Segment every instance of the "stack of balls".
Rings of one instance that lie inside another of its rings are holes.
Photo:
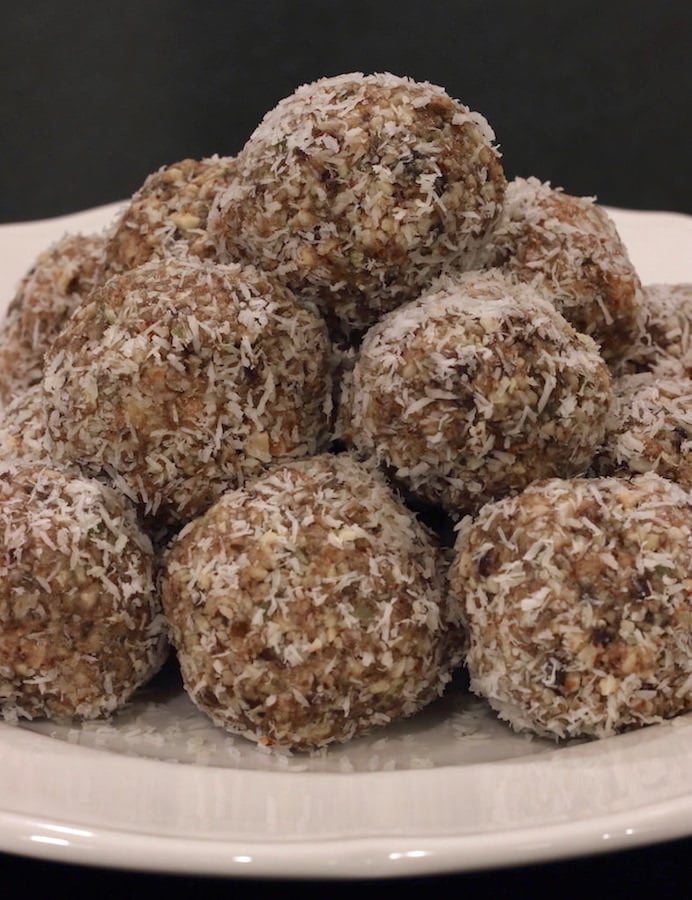
[[[438,87],[389,74],[346,74],[302,86],[268,113],[237,156],[178,161],[150,175],[103,234],[67,236],[44,252],[19,286],[0,333],[0,524],[0,711],[7,717],[87,718],[111,714],[155,674],[173,647],[188,695],[217,725],[269,748],[310,751],[413,714],[442,694],[457,669],[467,666],[471,687],[514,727],[550,737],[603,736],[669,718],[692,708],[692,464],[692,285],[642,285],[610,218],[594,200],[570,195],[532,177],[507,182],[489,123]]]

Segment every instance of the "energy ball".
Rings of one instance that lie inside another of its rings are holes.
[[[663,375],[680,376],[692,378],[692,283],[656,283],[643,286],[642,294],[642,307],[643,325],[641,338],[634,347],[626,362],[627,371],[652,371]]]
[[[162,599],[187,690],[195,704],[220,726],[267,747],[305,751],[345,740],[413,713],[440,695],[460,661],[464,642],[456,609],[446,601],[444,561],[428,533],[379,476],[347,455],[322,455],[271,468],[241,489],[225,494],[202,516],[186,526],[172,544],[163,564]]]
[[[692,379],[658,376],[652,373],[643,373],[623,376],[613,381],[614,402],[607,420],[603,446],[599,451],[594,462],[594,471],[601,475],[632,474],[655,471],[660,475],[692,489]]]
[[[105,236],[97,235],[68,234],[52,244],[38,256],[33,266],[21,281],[0,327],[0,404],[8,404],[12,397],[41,380],[44,354],[71,314],[101,280]]]
[[[214,248],[207,235],[207,220],[211,204],[217,192],[228,185],[235,171],[234,157],[214,156],[200,160],[186,159],[164,167],[149,175],[121,212],[106,246],[105,256],[108,273],[121,272],[147,262],[150,258],[189,254],[203,258],[214,257]]]
[[[592,339],[576,331],[531,285],[515,283],[496,270],[483,273],[467,273],[456,279],[442,279],[428,294],[388,314],[367,333],[350,377],[345,381],[337,431],[349,446],[374,460],[412,496],[441,506],[453,516],[472,511],[489,500],[521,489],[534,479],[584,473],[602,440],[611,396],[611,376]]]
[[[573,196],[531,177],[527,179],[517,178],[508,184],[502,213],[489,248],[491,266],[502,266],[515,277],[532,283],[543,292],[576,329],[594,337],[605,359],[613,366],[626,356],[640,332],[641,283],[614,224],[604,209],[590,198]]]
[[[655,723],[692,709],[692,579],[689,574],[692,551],[692,496],[684,489],[652,472],[629,479],[552,479],[529,486],[522,494],[486,505],[475,520],[466,519],[460,528],[450,578],[452,594],[462,606],[470,636],[467,658],[471,690],[487,699],[491,707],[515,729],[557,739],[584,737],[601,738],[639,726]]]
[[[301,86],[266,115],[238,156],[238,178],[219,195],[209,218],[210,234],[222,258],[245,259],[268,271],[276,272],[293,290],[315,302],[322,310],[336,335],[363,331],[387,311],[417,296],[446,265],[469,268],[497,215],[504,196],[505,180],[491,128],[483,117],[452,98],[440,87],[388,74],[351,73]]]
[[[58,460],[77,463],[95,474],[105,473],[139,503],[142,513],[180,523],[199,513],[227,488],[235,486],[274,460],[315,454],[328,439],[331,423],[330,347],[324,322],[315,310],[253,268],[170,259],[153,261],[109,279],[75,315],[50,350],[43,382],[49,433]]]
[[[53,458],[53,448],[47,430],[47,421],[44,398],[41,385],[37,383],[15,397],[0,415],[0,460],[10,459],[51,462]]]
[[[0,469],[0,713],[8,720],[37,717],[90,719],[111,714],[160,669],[167,652],[166,625],[153,584],[153,557],[150,543],[139,528],[131,504],[113,490],[93,480],[75,477],[43,464],[2,463]]]

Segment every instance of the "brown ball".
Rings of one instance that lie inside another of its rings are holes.
[[[444,280],[421,298],[390,313],[367,333],[354,367],[346,380],[339,417],[339,434],[356,450],[375,459],[393,479],[415,497],[443,506],[453,516],[477,509],[483,502],[522,488],[536,478],[584,473],[603,437],[605,419],[610,401],[610,374],[592,339],[575,331],[555,309],[530,286],[514,283],[497,271],[466,274],[454,280]]]
[[[654,372],[661,376],[682,377],[692,378],[692,283],[656,283],[645,285],[642,290],[642,329],[640,338],[631,349],[623,367],[623,372]]]
[[[188,254],[203,258],[214,257],[215,250],[207,235],[207,220],[211,204],[217,192],[228,185],[235,171],[235,160],[231,157],[212,156],[201,160],[185,159],[164,167],[150,174],[121,211],[105,249],[105,262],[108,273],[121,272],[142,264],[153,257],[182,256]]]
[[[517,496],[486,505],[474,520],[465,520],[458,534],[450,576],[451,592],[463,609],[470,643],[466,661],[472,690],[487,699],[496,712],[516,729],[554,738],[603,737],[634,727],[651,724],[692,709],[692,580],[688,571],[692,550],[692,497],[683,488],[651,472],[634,478],[554,479],[532,485]]]
[[[89,719],[111,714],[159,669],[167,652],[166,626],[153,584],[153,554],[150,542],[140,529],[130,502],[99,482],[67,474],[44,464],[3,463],[0,469],[0,713],[7,719],[44,717]]]
[[[162,599],[187,690],[194,702],[220,726],[266,746],[304,750],[347,739],[413,713],[441,694],[461,656],[464,641],[455,609],[445,600],[444,562],[429,535],[380,478],[347,455],[322,455],[272,468],[238,490],[225,494],[200,518],[189,524],[173,542],[163,564]]]
[[[600,475],[635,474],[653,471],[692,490],[692,380],[688,378],[657,376],[651,372],[621,376],[613,381],[614,400],[607,420],[603,444],[594,461],[593,470]]]
[[[268,113],[238,156],[238,178],[219,196],[209,217],[210,233],[223,258],[245,259],[279,275],[287,285],[320,306],[335,333],[360,332],[378,319],[381,314],[418,295],[446,264],[468,268],[496,217],[504,194],[505,178],[486,119],[450,97],[442,88],[389,74],[352,74],[323,79],[298,89]]]
[[[104,471],[149,514],[182,522],[203,510],[228,487],[236,485],[274,460],[316,453],[328,439],[331,413],[330,348],[324,323],[318,313],[255,269],[172,259],[156,260],[109,279],[75,315],[50,350],[43,385],[49,432],[57,460],[79,464],[96,473]]]
[[[605,210],[590,198],[570,195],[534,178],[517,178],[508,184],[503,211],[489,246],[491,266],[503,266],[513,277],[530,282],[546,296],[576,329],[593,337],[608,364],[615,365],[627,356],[633,343],[639,338],[641,325],[641,283],[615,226]]]
[[[44,364],[44,354],[75,308],[82,303],[103,277],[103,257],[105,235],[68,234],[51,245],[38,256],[30,270],[21,281],[0,327],[0,403],[7,404],[15,396],[41,380]]]

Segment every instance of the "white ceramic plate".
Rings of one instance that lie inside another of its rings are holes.
[[[513,734],[459,684],[419,716],[347,745],[310,756],[275,757],[212,727],[188,700],[171,665],[113,721],[72,727],[41,723],[0,726],[0,850],[65,861],[159,871],[252,876],[361,878],[439,873],[554,859],[654,842],[692,834],[692,715],[608,740],[562,746]],[[692,281],[692,218],[676,214],[611,210],[644,283]],[[53,220],[0,227],[0,294],[9,301],[16,282],[40,250],[66,232],[96,230],[113,219],[118,206],[109,206]]]

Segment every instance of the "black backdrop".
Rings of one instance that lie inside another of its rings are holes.
[[[185,157],[236,153],[266,110],[301,83],[342,71],[389,71],[441,84],[453,95],[485,115],[495,129],[508,175],[536,175],[573,193],[595,195],[604,203],[624,207],[692,212],[692,186],[687,173],[692,152],[691,91],[692,2],[685,0],[452,0],[447,2],[290,0],[122,0],[118,3],[36,0],[3,10],[0,34],[0,221],[42,218],[128,197],[151,170]]]

